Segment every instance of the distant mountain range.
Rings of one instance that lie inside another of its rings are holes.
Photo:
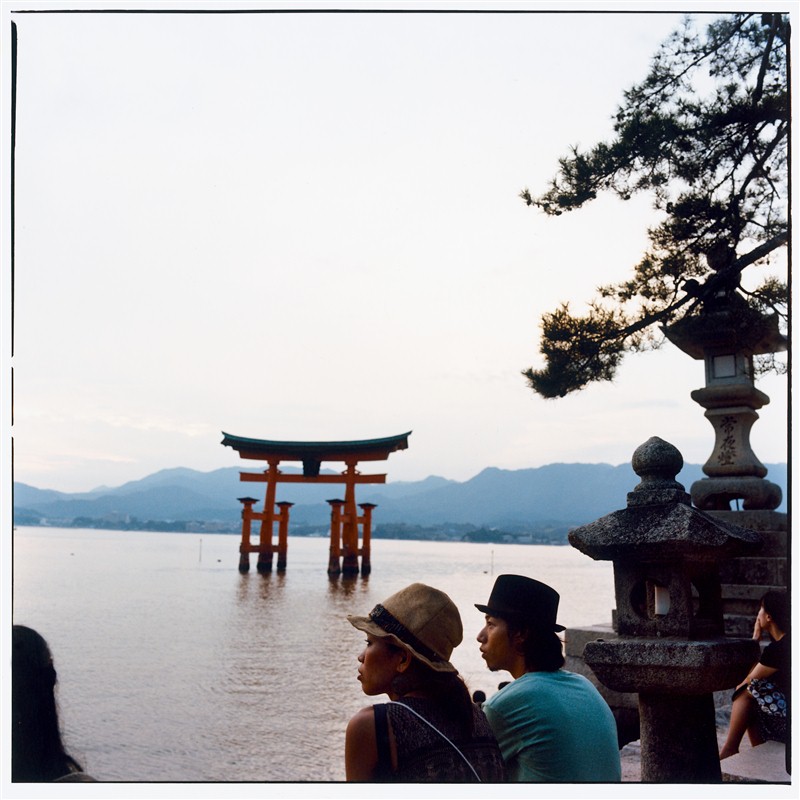
[[[639,482],[629,463],[617,466],[604,464],[558,463],[531,469],[507,470],[489,467],[464,483],[433,476],[420,481],[358,486],[357,501],[378,504],[372,518],[377,532],[381,525],[433,527],[451,525],[465,525],[521,532],[554,528],[562,530],[580,525],[625,506],[627,494]],[[114,488],[101,487],[87,493],[67,493],[39,489],[23,483],[14,482],[14,521],[16,525],[47,525],[109,528],[124,527],[152,529],[238,531],[241,523],[239,496],[263,497],[264,484],[241,483],[239,466],[204,472],[183,468],[167,469]],[[277,500],[292,502],[290,530],[297,526],[326,526],[331,514],[326,500],[343,496],[344,487],[328,484],[279,484]],[[767,465],[769,480],[781,486],[785,497],[780,510],[786,509],[787,464]],[[677,479],[688,489],[704,476],[700,465],[686,464]],[[287,467],[285,472],[300,472]]]

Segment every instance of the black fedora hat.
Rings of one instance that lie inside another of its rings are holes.
[[[565,627],[556,623],[557,612],[560,596],[553,588],[541,582],[524,576],[507,574],[497,577],[487,605],[474,604],[477,609],[491,616],[523,622],[537,627],[555,631],[564,631]]]

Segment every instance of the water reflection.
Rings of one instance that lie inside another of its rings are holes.
[[[346,613],[353,613],[352,605],[361,603],[361,598],[370,596],[369,578],[358,576],[330,576],[328,586],[328,599],[336,608],[347,609]]]

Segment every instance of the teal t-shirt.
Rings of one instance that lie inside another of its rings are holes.
[[[513,681],[486,701],[482,707],[497,738],[507,768],[509,780],[545,782],[621,782],[621,770],[616,723],[610,708],[592,683],[583,676],[562,669],[554,672],[529,672]]]

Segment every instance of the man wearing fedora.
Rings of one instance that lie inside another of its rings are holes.
[[[524,576],[500,575],[496,580],[487,604],[475,606],[485,614],[485,624],[477,637],[482,655],[490,671],[507,670],[515,679],[484,703],[483,709],[496,736],[507,768],[509,780],[547,782],[617,782],[622,779],[616,724],[612,712],[593,684],[583,676],[565,670],[561,639],[556,634],[565,628],[556,623],[559,594],[548,585]]]

